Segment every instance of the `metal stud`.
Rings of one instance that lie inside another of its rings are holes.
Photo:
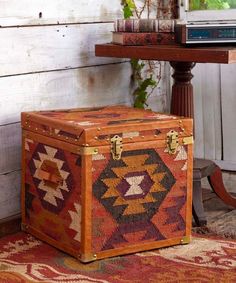
[[[88,144],[82,144],[82,146],[88,147],[90,145]]]

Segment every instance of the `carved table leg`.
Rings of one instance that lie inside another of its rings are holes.
[[[191,62],[170,62],[170,65],[174,68],[174,72],[172,76],[174,79],[174,83],[172,88],[171,111],[172,114],[182,116],[193,118],[193,87],[191,83],[191,80],[193,77],[191,70],[195,65],[195,63]]]
[[[235,208],[236,208],[236,198],[232,197],[227,191],[224,186],[223,182],[221,169],[217,166],[216,167],[214,171],[211,175],[208,176],[208,180],[213,190],[216,194],[225,204],[230,205]]]

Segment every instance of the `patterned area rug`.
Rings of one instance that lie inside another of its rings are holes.
[[[214,220],[213,222],[208,224],[209,233],[210,232],[211,232],[220,236],[222,236],[226,238],[236,239],[236,209],[224,214],[223,216],[221,215]]]
[[[25,233],[18,233],[18,234],[4,238],[0,240],[0,282],[13,283],[35,282],[80,283],[94,282],[113,283],[125,283],[130,282],[134,283],[143,282],[155,283],[168,282],[172,283],[185,282],[223,282],[231,283],[236,282],[236,241],[230,240],[214,239],[194,237],[190,245],[178,246],[130,255],[121,257],[117,257],[98,261],[88,264],[82,264],[73,258],[57,250]]]
[[[229,206],[228,206],[222,201],[216,195],[212,190],[207,189],[203,189],[203,195],[205,212],[207,217],[207,226],[201,227],[193,227],[192,231],[199,234],[207,236],[207,237],[216,236],[223,238],[232,239],[236,240],[236,210]],[[236,193],[232,195],[236,197]]]

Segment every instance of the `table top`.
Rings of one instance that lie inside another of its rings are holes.
[[[114,44],[96,44],[95,47],[95,52],[96,56],[105,57],[109,57],[141,59],[149,60],[168,61],[174,61],[204,63],[222,63],[227,64],[232,63],[236,63],[236,45],[232,46],[196,46],[172,45],[161,45],[139,46],[126,46]]]

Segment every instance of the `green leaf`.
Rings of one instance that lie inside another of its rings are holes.
[[[136,5],[135,7],[135,4],[133,0],[126,0],[127,5],[131,8],[129,9],[135,9]]]
[[[148,78],[144,80],[143,80],[140,86],[140,89],[145,90],[149,87],[149,86],[154,87],[158,84],[157,83],[156,81],[152,79],[152,76]]]
[[[145,108],[145,104],[143,102],[139,101],[135,101],[134,103],[134,107],[137,108],[144,109]]]
[[[136,7],[134,1],[132,0],[124,0],[126,1],[122,1],[123,9],[123,14],[125,19],[127,19],[133,16],[133,11]]]
[[[126,5],[123,9],[123,14],[125,19],[126,19],[130,18],[133,14],[132,10],[127,6]]]
[[[140,108],[144,108],[145,107],[148,94],[146,91],[139,88],[137,88],[133,94],[134,94],[135,98],[134,103],[134,107]]]
[[[137,75],[138,72],[141,77],[141,72],[145,65],[141,60],[141,63],[139,59],[131,59],[131,66],[133,70],[133,73],[134,71]]]

